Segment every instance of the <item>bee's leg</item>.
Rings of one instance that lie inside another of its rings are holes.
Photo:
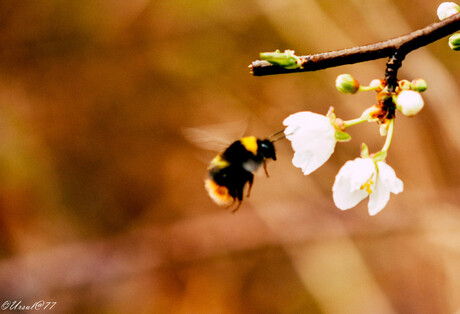
[[[265,173],[268,179],[269,175],[267,169],[267,164],[264,158],[263,162],[263,166]]]
[[[235,209],[232,210],[232,213],[236,212],[242,204],[244,192],[244,188],[247,182],[248,184],[249,182],[249,188],[247,196],[248,198],[253,184],[254,179],[254,175],[253,174],[249,172],[245,172],[245,180],[242,184],[237,186],[234,190],[232,195],[233,197],[234,203],[233,201],[232,205],[237,201],[238,203]]]
[[[250,195],[251,190],[253,185],[254,177],[251,173],[251,177],[248,180],[249,186],[247,194],[247,197],[251,196]]]
[[[225,208],[225,209],[229,209],[229,208],[233,207],[233,206],[235,203],[237,199],[235,198],[234,197],[232,203]],[[232,211],[233,213],[233,210]]]
[[[242,203],[242,200],[238,200],[238,204],[237,204],[236,208],[234,208],[231,212],[232,214],[236,212],[238,210]]]
[[[232,211],[232,213],[234,213],[238,210],[242,203],[243,197],[243,191],[244,185],[236,189],[236,197],[233,199],[238,202],[237,206]]]

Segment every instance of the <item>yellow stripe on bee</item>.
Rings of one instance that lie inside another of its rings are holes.
[[[211,162],[211,167],[216,167],[220,169],[227,167],[229,164],[229,162],[223,159],[221,155],[217,155]]]
[[[243,137],[240,141],[244,147],[255,155],[257,155],[258,146],[257,143],[257,138],[253,136],[249,136],[247,137]]]

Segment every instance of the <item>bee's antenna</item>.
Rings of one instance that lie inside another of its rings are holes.
[[[284,133],[283,134],[284,130],[285,130],[283,127],[283,129],[276,132],[269,136],[269,140],[272,142],[276,142],[277,141],[285,138],[286,137]],[[280,134],[283,133],[282,135],[278,137],[275,136],[279,134]]]

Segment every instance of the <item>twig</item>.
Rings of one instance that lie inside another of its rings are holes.
[[[251,72],[254,76],[259,76],[288,73],[314,71],[348,64],[352,64],[367,61],[393,56],[397,51],[403,56],[414,50],[427,45],[455,32],[460,30],[460,12],[446,19],[432,24],[424,28],[396,38],[368,45],[327,52],[304,56],[299,56],[302,61],[302,67],[294,69],[288,69],[278,66],[273,65],[266,61],[258,60],[254,61],[250,66]]]

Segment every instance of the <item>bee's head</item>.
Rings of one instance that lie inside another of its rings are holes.
[[[276,160],[276,156],[275,149],[273,144],[270,140],[266,139],[264,140],[258,140],[258,146],[260,154],[266,159],[272,158],[270,159]]]

